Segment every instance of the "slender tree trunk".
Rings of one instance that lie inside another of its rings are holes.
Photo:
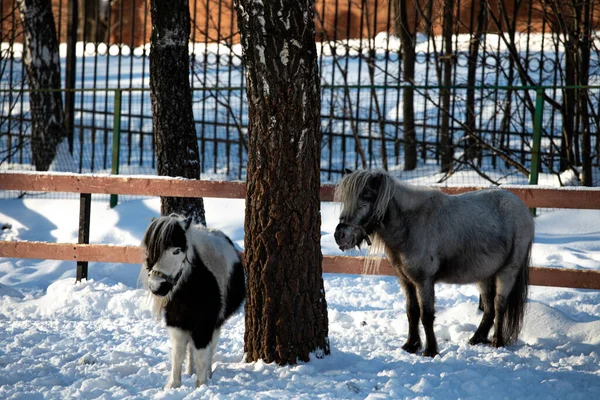
[[[60,91],[60,67],[58,43],[53,15],[50,0],[18,0],[17,2],[22,21],[25,40],[26,44],[24,58],[30,89],[34,90],[30,93],[30,104],[32,120],[32,138],[31,143],[33,161],[37,171],[47,171],[55,158],[58,145],[66,135],[62,99]]]
[[[379,124],[381,147],[380,150],[381,166],[384,170],[388,170],[388,165],[387,148],[385,116],[382,112],[377,94],[377,90],[375,89],[376,63],[377,61],[376,56],[375,41],[369,41],[368,48],[368,52],[366,57],[366,61],[371,87],[371,102],[370,109],[375,105],[375,112]],[[368,2],[363,1],[363,13],[365,13],[365,22],[368,38],[375,38],[376,21],[372,21],[372,18],[376,18],[377,12],[377,5],[375,4],[374,10],[370,12]],[[372,148],[370,150],[371,154],[373,154]],[[371,142],[368,147],[372,147]]]
[[[443,39],[444,43],[443,70],[443,81],[442,83],[445,88],[441,90],[441,112],[442,112],[440,132],[441,138],[441,172],[446,173],[452,171],[453,155],[452,144],[450,132],[450,102],[451,92],[450,87],[452,84],[452,71],[454,60],[452,48],[452,38],[453,18],[454,0],[444,0],[443,17]]]
[[[582,137],[582,171],[581,176],[582,186],[593,186],[592,165],[592,155],[590,118],[588,109],[589,103],[588,89],[579,89],[580,99],[579,103],[581,119]],[[591,39],[592,31],[591,14],[593,10],[592,4],[593,0],[585,0],[582,9],[582,33],[580,43],[580,71],[579,76],[580,80],[579,84],[585,86],[589,85],[590,54],[591,56]]]
[[[295,364],[297,360],[308,361],[311,351],[318,357],[329,353],[327,308],[322,277],[320,241],[320,95],[316,48],[314,38],[313,2],[309,0],[284,0],[277,2],[265,2],[258,0],[239,0],[236,5],[247,79],[249,148],[248,155],[245,230],[245,255],[247,275],[247,298],[245,308],[245,351],[247,361],[263,360],[280,364]]]
[[[395,0],[392,5],[394,9],[395,19],[395,28],[396,33],[400,38],[402,46],[402,55],[403,81],[405,86],[403,89],[403,118],[404,140],[405,144],[404,149],[404,170],[414,170],[417,165],[417,154],[414,103],[414,88],[407,85],[414,85],[415,77],[415,64],[416,26],[411,30],[408,24],[407,0]]]
[[[433,4],[435,0],[426,0],[425,10],[419,9],[420,13],[418,14],[424,19],[424,32],[428,39],[428,41],[433,41],[434,52],[437,53],[435,49],[435,42],[433,30]],[[438,58],[437,55],[434,59],[434,66],[438,84],[441,82],[441,72],[439,66]],[[423,143],[421,150],[421,157],[423,161],[426,161],[428,156],[427,149],[428,151],[427,144]],[[425,127],[427,124],[429,119],[426,106],[424,110],[423,131],[423,136],[425,136],[426,129]],[[426,59],[425,83],[429,83],[429,67],[430,59],[429,61],[429,54]],[[424,91],[426,95],[429,95],[428,91]],[[439,157],[439,153],[436,156],[437,159]],[[417,1],[416,5],[419,5]]]
[[[481,152],[474,137],[476,128],[475,101],[475,93],[476,75],[478,63],[478,57],[481,38],[485,32],[486,14],[487,8],[485,4],[485,0],[479,0],[475,3],[477,8],[477,16],[476,25],[471,37],[469,48],[468,70],[467,77],[466,119],[465,124],[467,131],[468,129],[465,152],[466,158],[473,159],[480,157]]]
[[[575,121],[576,89],[563,89],[563,99],[562,112],[563,118],[562,133],[560,170],[564,171],[575,164],[575,157],[573,149],[574,139]],[[576,46],[575,39],[570,31],[568,32],[565,47],[565,85],[570,86],[576,85],[576,73],[575,56]]]
[[[151,0],[152,33],[151,37],[150,66],[150,85],[157,158],[157,170],[159,175],[195,179],[200,179],[199,153],[192,111],[192,101],[189,80],[190,66],[188,48],[190,29],[189,5],[187,0]],[[205,224],[203,198],[187,198],[161,197],[161,214],[177,213],[193,217],[196,222]]]

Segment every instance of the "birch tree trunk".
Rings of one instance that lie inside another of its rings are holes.
[[[32,122],[31,137],[31,144],[33,163],[38,171],[47,171],[55,158],[58,145],[66,135],[63,106],[61,97],[59,49],[55,25],[50,0],[18,0],[17,3],[22,22],[25,41],[24,52],[24,59],[30,90],[30,105]]]

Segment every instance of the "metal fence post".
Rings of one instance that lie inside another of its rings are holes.
[[[536,90],[536,100],[533,129],[533,138],[531,158],[531,166],[529,180],[529,185],[538,185],[538,180],[541,160],[540,159],[540,151],[542,130],[544,99],[543,97],[544,93],[544,89],[538,87]],[[536,215],[536,211],[535,207],[530,209],[534,216]]]
[[[89,244],[90,228],[91,206],[91,200],[92,196],[91,193],[82,193],[80,196],[80,210],[79,221],[78,244]],[[77,261],[76,282],[79,282],[84,279],[87,280],[88,274],[88,261]]]
[[[112,164],[111,171],[112,175],[119,175],[120,153],[121,113],[122,91],[118,88],[114,93],[114,103],[113,126],[112,151]],[[111,194],[110,199],[110,208],[114,208],[118,202],[118,195],[114,194]]]

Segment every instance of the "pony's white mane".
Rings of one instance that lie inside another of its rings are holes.
[[[174,291],[175,290],[171,290],[166,296],[157,296],[152,293],[149,289],[148,284],[148,272],[145,266],[142,266],[138,280],[138,282],[147,293],[147,298],[151,305],[151,309],[152,317],[158,321],[162,320],[162,312],[170,300]],[[176,287],[188,277],[191,271],[190,265],[186,262],[184,269]]]
[[[180,284],[186,280],[191,272],[191,266],[187,261],[183,268],[182,273],[175,287],[165,296],[159,296],[155,295],[149,290],[148,283],[148,272],[145,265],[142,266],[138,280],[142,284],[142,288],[147,292],[148,300],[151,304],[151,309],[152,317],[159,321],[162,319],[162,312],[167,305],[176,289]]]
[[[370,237],[372,244],[367,249],[367,255],[366,253],[362,274],[378,275],[381,263],[382,258],[385,251],[385,244],[379,235],[375,234]]]
[[[344,176],[342,180],[336,187],[334,197],[334,201],[342,203],[342,208],[340,216],[349,215],[355,213],[359,204],[359,196],[367,186],[375,179],[379,180],[378,186],[378,195],[373,208],[373,217],[378,220],[382,220],[385,214],[390,201],[394,196],[399,184],[393,177],[383,170],[376,169],[374,170],[358,170]],[[372,243],[367,249],[367,254],[365,258],[363,269],[363,274],[375,274],[379,272],[382,257],[385,250],[385,244],[378,234],[374,234],[369,236]]]

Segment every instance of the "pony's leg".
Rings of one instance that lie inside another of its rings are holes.
[[[496,286],[496,290],[494,302],[495,313],[494,330],[494,334],[492,340],[492,346],[497,347],[503,347],[505,344],[503,328],[504,324],[505,315],[507,308],[508,299],[516,280],[516,275],[515,271],[508,268],[506,268],[497,274],[495,282]]]
[[[211,365],[210,367],[211,342],[206,347],[199,349],[194,348],[194,361],[196,368],[196,387],[199,387],[204,384],[207,386],[210,378],[210,373]]]
[[[209,378],[212,378],[213,371],[212,370],[212,366],[214,359],[214,354],[215,354],[219,339],[220,335],[220,328],[217,328],[213,333],[212,340],[210,344],[210,348],[209,367]]]
[[[407,342],[402,347],[402,349],[410,353],[415,353],[420,349],[422,345],[419,332],[420,311],[415,286],[407,280],[399,278],[400,284],[405,294],[406,302],[406,310],[409,327]]]
[[[194,331],[192,337],[194,345],[194,362],[196,369],[196,386],[199,387],[204,384],[207,385],[211,374],[211,353],[212,339],[215,332],[215,325],[213,320],[213,324],[206,324]]]
[[[193,348],[193,343],[191,340],[188,344],[187,349],[187,359],[186,372],[184,372],[188,375],[192,375],[194,372]]]
[[[478,288],[480,292],[480,303],[484,312],[482,319],[479,326],[469,341],[469,344],[473,345],[481,343],[489,343],[488,336],[490,330],[494,322],[495,313],[494,306],[495,289],[494,278],[483,280],[477,283]]]
[[[190,337],[189,333],[177,328],[169,327],[168,330],[172,346],[171,355],[171,361],[172,365],[170,377],[164,389],[169,389],[179,387],[181,384],[181,377],[182,367],[186,352],[186,348]]]
[[[424,328],[426,339],[425,349],[422,354],[424,356],[435,357],[438,353],[437,343],[433,327],[435,317],[434,304],[435,299],[434,290],[434,283],[430,278],[415,286],[417,290],[417,296],[421,313],[421,320]]]

